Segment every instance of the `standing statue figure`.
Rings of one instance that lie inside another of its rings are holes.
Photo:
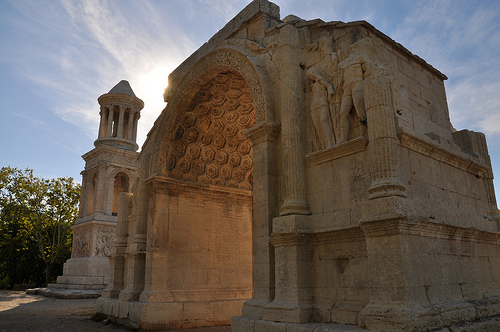
[[[343,90],[340,113],[340,138],[338,143],[346,142],[348,138],[349,128],[349,123],[348,116],[351,110],[354,106],[357,115],[361,122],[366,122],[366,114],[364,102],[363,80],[366,75],[367,69],[366,61],[363,56],[357,54],[353,54],[348,56],[339,63],[340,74],[341,80],[340,85]]]
[[[320,145],[320,149],[323,149],[335,145],[335,140],[330,111],[330,100],[334,97],[335,91],[332,85],[320,73],[316,68],[309,68],[306,73],[307,77],[312,80],[313,84],[312,87],[311,114],[314,126]]]

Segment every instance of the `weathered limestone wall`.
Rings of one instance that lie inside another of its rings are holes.
[[[154,287],[165,290],[168,295],[162,302],[170,302],[169,308],[177,313],[167,325],[171,328],[177,326],[181,328],[185,327],[228,323],[233,316],[240,314],[243,302],[252,296],[252,280],[251,211],[252,201],[248,193],[226,192],[207,190],[200,191],[182,185],[177,188],[170,188],[168,205],[169,217],[164,243],[157,243],[157,250],[164,249],[163,269],[154,271],[160,274],[158,280],[162,282]]]
[[[255,0],[171,74],[164,96],[167,106],[149,134],[139,158],[139,181],[128,212],[124,212],[123,222],[128,222],[128,239],[117,240],[111,260],[115,276],[97,310],[130,325],[152,330],[188,326],[213,325],[224,321],[250,293],[246,287],[253,281],[253,297],[244,303],[241,316],[232,319],[232,331],[312,331],[318,326],[332,332],[336,323],[351,324],[377,331],[427,331],[499,315],[500,292],[499,223],[486,144],[483,134],[466,131],[455,132],[450,122],[444,86],[446,76],[365,22],[341,22],[305,21],[293,15],[280,20],[278,6],[263,0]],[[247,264],[253,256],[253,278]],[[235,300],[222,310],[227,298]]]

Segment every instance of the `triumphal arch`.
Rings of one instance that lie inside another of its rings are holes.
[[[500,244],[499,215],[493,188],[493,177],[484,134],[466,130],[456,131],[450,123],[444,86],[445,75],[364,21],[347,23],[316,20],[306,21],[292,15],[281,19],[278,6],[265,0],[255,0],[172,73],[164,97],[167,105],[151,130],[138,158],[138,178],[131,192],[120,193],[116,238],[112,249],[110,283],[97,303],[97,310],[118,321],[144,329],[157,330],[233,323],[232,331],[338,331],[338,324],[350,324],[352,330],[395,331],[424,331],[465,324],[478,331],[499,326],[500,302]]]

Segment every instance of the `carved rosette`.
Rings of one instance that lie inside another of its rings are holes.
[[[242,76],[233,72],[222,72],[203,85],[193,99],[184,113],[180,114],[177,119],[172,141],[168,169],[168,176],[177,179],[249,190],[252,188],[252,142],[243,135],[243,131],[254,126],[256,122],[252,94],[248,86]]]

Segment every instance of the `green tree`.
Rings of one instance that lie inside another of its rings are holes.
[[[74,182],[72,178],[60,178],[48,180],[34,176],[31,168],[24,171],[9,167],[3,167],[0,172],[0,266],[5,273],[0,279],[5,284],[7,280],[10,287],[19,282],[32,282],[39,283],[39,266],[43,265],[45,285],[52,280],[54,268],[61,265],[69,256],[71,245],[72,233],[70,227],[77,216],[80,191],[80,185]]]

